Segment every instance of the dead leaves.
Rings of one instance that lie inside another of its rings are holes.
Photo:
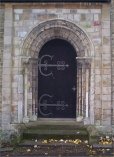
[[[53,143],[51,144],[56,143],[70,144],[76,144],[77,145],[82,143],[87,144],[88,144],[88,140],[84,141],[83,141],[79,139],[73,139],[75,140],[69,139],[66,140],[62,139],[58,140],[54,139],[51,139],[47,140],[42,140],[42,143],[45,144],[49,144]]]
[[[111,145],[112,143],[112,138],[108,136],[102,137],[102,135],[99,139],[99,144],[106,145]]]

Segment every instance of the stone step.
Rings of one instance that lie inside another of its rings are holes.
[[[102,144],[93,144],[93,148],[98,149],[112,149],[113,145],[111,144],[104,145]]]
[[[70,127],[70,126],[74,128],[85,128],[83,126],[83,122],[76,122],[76,120],[75,119],[71,120],[73,119],[69,120],[58,120],[60,119],[56,120],[51,120],[47,118],[46,120],[41,119],[38,121],[34,122],[30,122],[26,124],[26,127],[29,128],[34,127],[38,127],[39,128],[44,127],[44,128],[49,126],[50,127],[58,127],[56,128],[61,127]]]
[[[0,152],[9,152],[13,151],[13,147],[8,147],[4,148],[0,148]]]
[[[29,157],[29,156],[36,157],[77,157],[75,156],[80,157],[84,157],[88,156],[88,148],[87,146],[82,144],[83,145],[79,145],[73,144],[75,145],[69,144],[70,145],[65,144],[67,145],[60,143],[62,144],[55,144],[55,143],[52,145],[47,144],[43,145],[38,145],[37,147],[31,146],[27,146],[17,147],[19,148],[15,149],[16,155],[14,156],[18,157],[16,156],[24,157],[22,156]]]
[[[62,146],[60,145],[67,146],[75,146],[77,141],[80,139],[73,140],[75,141],[71,140],[62,140],[64,139],[56,140],[52,139],[48,140],[40,140],[34,139],[36,140],[25,140],[21,141],[21,144],[20,142],[18,146],[24,147],[28,147],[31,146],[29,147],[37,145],[38,146],[46,146],[46,147],[55,145],[58,146]]]
[[[89,135],[87,130],[83,127],[81,127],[73,125],[67,125],[69,126],[65,125],[41,125],[37,126],[27,127],[28,128],[24,129],[23,134],[23,139],[37,139],[35,138],[42,139],[51,139],[49,138],[60,139],[62,138],[67,139],[78,139],[76,138],[83,139],[89,139]]]
[[[33,131],[29,132],[24,132],[23,135],[23,139],[37,139],[35,138],[41,139],[45,139],[43,138],[48,139],[52,138],[57,139],[62,139],[60,138],[69,139],[79,139],[77,138],[82,139],[89,139],[89,136],[87,132],[81,132],[77,131],[79,132],[73,131],[59,130],[55,130],[51,131],[47,130],[44,131],[40,130],[42,131],[31,132]]]

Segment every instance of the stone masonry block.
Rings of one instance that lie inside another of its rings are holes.
[[[100,94],[101,92],[101,88],[99,87],[95,87],[95,94]]]
[[[5,20],[5,24],[4,22],[5,28],[9,29],[8,28],[12,27],[12,20],[8,19],[10,20]]]
[[[104,35],[103,40],[103,44],[106,45],[110,44],[110,37],[105,37]]]
[[[102,102],[103,104],[105,100],[106,103],[107,100],[108,102],[111,101],[111,95],[102,95]],[[110,103],[108,107],[110,108]]]
[[[104,29],[107,28],[105,29],[110,29],[110,21],[108,20],[106,21],[102,21],[102,28]]]
[[[101,116],[103,115],[101,115],[102,109],[100,108],[95,108],[95,119],[97,120],[101,120]]]
[[[3,68],[3,75],[7,75],[7,77],[10,77],[8,75],[12,74],[11,73],[10,69],[11,70],[10,68]]]
[[[104,37],[105,36],[109,37],[110,35],[110,29],[102,29],[102,33]]]
[[[111,85],[111,80],[110,79],[108,80],[103,78],[102,82],[102,86],[105,87],[110,87]]]
[[[14,13],[18,14],[22,14],[23,13],[23,9],[14,9]]]
[[[80,18],[80,14],[75,14],[74,16],[74,20],[78,22],[79,22],[81,17]]]
[[[8,45],[10,44],[11,46],[12,41],[11,36],[4,36],[4,42],[7,46]]]
[[[107,94],[107,95],[111,94],[111,87],[110,86],[108,87],[102,87],[102,94]]]
[[[110,45],[103,45],[102,48],[102,53],[110,53]]]
[[[93,9],[89,10],[91,11],[91,13],[97,14],[95,13],[100,14],[101,13],[101,9]]]
[[[111,124],[111,118],[106,118],[108,119],[102,120],[102,125],[106,126],[110,126]],[[105,131],[106,131],[106,130],[105,129]],[[108,133],[108,130],[107,131]]]
[[[105,20],[109,20],[110,18],[110,8],[108,4],[103,4],[102,13],[102,19]]]
[[[111,64],[110,60],[105,61],[104,59],[102,62],[102,68],[105,69],[110,69],[111,68]]]
[[[95,69],[95,75],[100,75],[102,71],[100,70],[102,69]]]
[[[99,108],[101,105],[101,100],[95,99],[95,108]],[[101,95],[99,94],[94,94],[97,95]],[[97,98],[97,97],[96,96],[96,98]]]
[[[86,14],[90,13],[90,10],[88,9],[77,9],[77,13],[82,14]]]

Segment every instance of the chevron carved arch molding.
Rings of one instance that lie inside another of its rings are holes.
[[[75,24],[68,21],[57,19],[53,20],[52,20],[44,22],[40,24],[34,28],[32,30],[27,36],[23,44],[22,51],[22,55],[28,57],[37,58],[38,56],[38,54],[42,46],[48,41],[52,39],[58,38],[63,39],[69,42],[75,48],[78,57],[89,57],[93,56],[93,47],[92,43],[85,32],[80,28],[76,25]]]

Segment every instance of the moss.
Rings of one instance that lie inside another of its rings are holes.
[[[23,130],[23,139],[50,139],[50,138],[57,139],[78,139],[78,138],[82,140],[88,140],[89,138],[89,134],[86,128],[85,127],[81,127],[72,125],[68,126],[70,125],[38,125],[40,126],[27,127],[27,128]]]
[[[14,147],[20,143],[22,139],[22,135],[20,134],[19,134],[15,133],[17,134],[12,134],[10,137],[10,144]]]

